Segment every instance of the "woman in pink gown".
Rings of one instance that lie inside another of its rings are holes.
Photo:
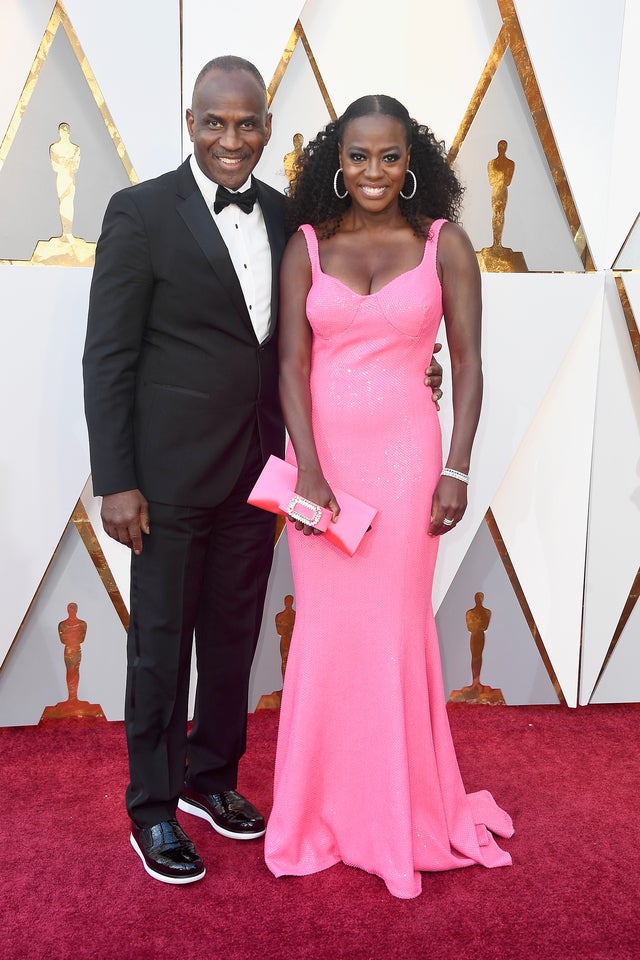
[[[305,149],[292,190],[292,225],[301,227],[287,245],[281,273],[281,398],[290,441],[287,457],[298,466],[297,494],[339,512],[333,488],[346,490],[379,510],[354,557],[299,522],[288,524],[297,613],[284,687],[277,749],[274,802],[265,840],[266,863],[275,875],[309,875],[341,861],[380,876],[393,896],[410,899],[421,892],[421,873],[478,864],[493,868],[512,862],[492,837],[512,835],[511,820],[487,792],[465,793],[447,719],[431,594],[439,538],[461,520],[466,507],[466,482],[482,394],[480,347],[481,294],[477,260],[466,234],[453,223],[462,191],[431,131],[411,120],[405,108],[391,97],[377,96],[360,98]],[[422,380],[443,313],[452,363],[454,426],[444,474],[438,415]]]

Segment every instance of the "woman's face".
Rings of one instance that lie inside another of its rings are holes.
[[[398,195],[404,184],[411,154],[404,125],[398,119],[380,114],[372,114],[351,120],[344,129],[342,142],[339,148],[339,156],[344,178],[344,183],[354,203],[372,211],[384,209],[396,202]]]

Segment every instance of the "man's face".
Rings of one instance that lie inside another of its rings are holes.
[[[271,116],[267,111],[264,91],[253,75],[245,70],[227,71],[212,68],[202,79],[194,91],[192,107],[185,112],[190,138],[194,146],[194,154],[199,167],[211,180],[236,191],[247,179],[259,160],[271,134]]]

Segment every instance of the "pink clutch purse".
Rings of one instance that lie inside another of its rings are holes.
[[[290,516],[323,532],[327,539],[348,554],[353,556],[376,514],[377,510],[343,491],[332,487],[340,507],[340,513],[336,523],[332,522],[332,514],[330,510],[309,501],[295,493],[297,478],[297,467],[271,454],[248,498],[248,503],[280,515]]]

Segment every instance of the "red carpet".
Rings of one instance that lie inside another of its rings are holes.
[[[179,815],[208,865],[204,881],[187,887],[164,886],[148,877],[130,846],[122,797],[127,777],[123,725],[92,721],[59,721],[42,728],[0,729],[0,753],[3,786],[0,931],[0,957],[36,960],[146,960],[184,958],[215,960],[302,960],[380,960],[389,958],[515,960],[638,960],[640,953],[639,705],[595,706],[572,711],[561,707],[471,707],[463,704],[450,707],[452,729],[468,791],[487,787],[514,818],[517,835],[504,845],[513,855],[514,867],[490,871],[479,867],[425,876],[423,896],[410,902],[392,899],[379,879],[340,865],[313,877],[273,879],[262,862],[262,841],[239,843],[216,836],[202,820]],[[250,717],[248,754],[243,766],[240,788],[265,810],[269,811],[277,715],[267,710]]]

